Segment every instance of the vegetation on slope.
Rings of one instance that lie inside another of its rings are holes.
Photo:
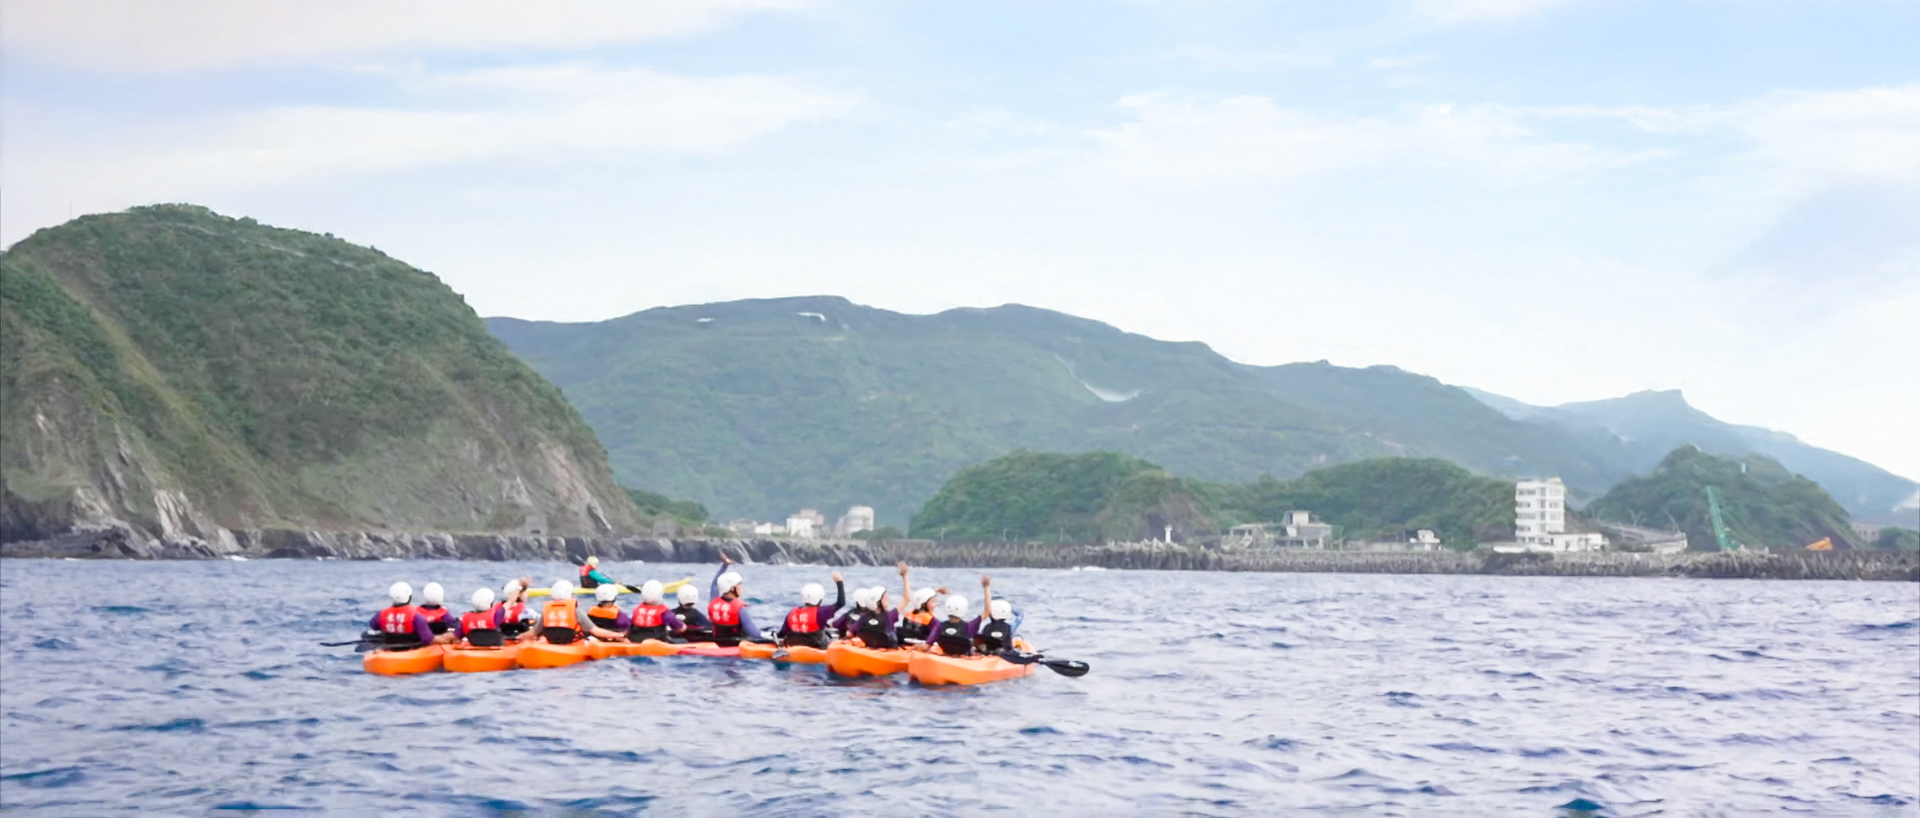
[[[957,469],[1012,451],[1118,451],[1206,481],[1249,481],[1267,475],[1289,478],[1322,466],[1387,456],[1444,456],[1486,474],[1558,474],[1594,492],[1633,471],[1582,447],[1615,445],[1610,435],[1584,442],[1550,426],[1513,421],[1454,388],[1390,368],[1354,370],[1320,364],[1265,369],[1237,364],[1196,343],[1162,342],[1060,313],[1015,306],[914,316],[858,306],[836,297],[749,301],[658,309],[595,324],[557,324],[491,318],[488,326],[540,372],[562,388],[607,444],[616,474],[625,482],[699,500],[720,515],[778,519],[796,509],[872,505],[883,523],[903,524]]]
[[[1593,518],[1660,527],[1677,527],[1687,533],[1693,549],[1710,550],[1718,548],[1710,521],[1706,487],[1713,486],[1719,494],[1723,517],[1733,542],[1755,548],[1798,547],[1829,537],[1836,547],[1860,547],[1846,511],[1813,481],[1792,473],[1773,460],[1758,456],[1731,458],[1716,457],[1690,445],[1672,451],[1652,474],[1624,481],[1584,510]]]
[[[639,514],[650,521],[663,519],[687,526],[705,526],[710,518],[706,507],[698,502],[675,500],[660,494],[632,488],[624,488],[624,492],[634,505]]]
[[[1894,526],[1884,526],[1869,547],[1879,550],[1920,550],[1920,531]]]
[[[1020,451],[966,468],[954,476],[912,521],[914,536],[953,540],[1031,540],[1076,542],[1159,538],[1170,525],[1177,537],[1205,536],[1239,523],[1280,520],[1287,511],[1306,510],[1341,528],[1347,537],[1363,539],[1419,528],[1433,529],[1455,547],[1512,537],[1512,483],[1479,476],[1441,460],[1396,458],[1374,459],[1316,470],[1289,482],[1268,477],[1246,484],[1211,483],[1178,477],[1150,461],[1112,452],[1053,454]]]
[[[230,219],[194,206],[168,205],[82,219],[34,234],[0,255],[0,383],[7,396],[0,418],[1,537],[42,536],[71,522],[127,521],[159,534],[209,535],[218,527],[289,525],[337,528],[520,529],[586,533],[634,526],[633,508],[613,482],[597,439],[559,393],[491,337],[464,301],[436,278],[372,250],[325,236]]]

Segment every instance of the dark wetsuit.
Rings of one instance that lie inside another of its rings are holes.
[[[943,654],[951,656],[966,656],[975,653],[976,622],[949,618],[936,623],[932,630],[931,641],[938,646]]]
[[[857,607],[842,616],[835,624],[843,634],[851,638],[859,638],[866,647],[877,649],[889,649],[899,647],[899,640],[895,630],[899,611],[876,612],[870,609]]]
[[[976,649],[981,653],[996,654],[1013,648],[1014,626],[1011,622],[987,618],[974,622]]]

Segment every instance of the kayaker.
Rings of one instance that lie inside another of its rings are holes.
[[[599,561],[597,556],[589,556],[579,568],[580,583],[579,587],[587,589],[596,589],[602,585],[617,585],[612,579],[598,569]]]
[[[620,591],[620,587],[610,584],[595,587],[596,604],[588,610],[587,617],[591,625],[587,630],[596,637],[604,640],[623,639],[627,628],[626,617],[617,604],[617,598]]]
[[[897,634],[903,642],[923,643],[928,639],[936,618],[936,596],[946,590],[923,589],[912,592],[909,598],[911,603],[907,610],[903,611],[897,626]]]
[[[374,615],[369,624],[369,630],[382,633],[382,647],[392,649],[404,649],[424,646],[439,641],[426,620],[412,604],[412,588],[407,582],[397,582],[389,588],[389,596],[392,604]]]
[[[444,589],[438,582],[430,582],[422,588],[423,604],[418,607],[418,612],[426,618],[433,633],[437,635],[446,633],[451,630],[457,619],[444,605]]]
[[[712,641],[713,625],[699,605],[700,598],[696,587],[689,583],[681,587],[677,595],[678,605],[670,613],[681,622],[683,626],[674,636],[688,642]]]
[[[481,588],[475,591],[471,598],[472,611],[461,616],[456,625],[456,636],[474,647],[498,647],[506,644],[502,626],[505,608],[494,604],[495,597],[491,589]]]
[[[940,606],[945,619],[934,627],[929,641],[918,649],[926,651],[937,649],[943,654],[951,656],[965,656],[974,653],[976,623],[967,620],[968,602],[962,595],[948,595]]]
[[[995,654],[1014,648],[1014,636],[1017,625],[1013,620],[1011,604],[1005,600],[993,600],[987,605],[988,611],[976,624],[975,638],[977,651],[987,654]]]
[[[801,589],[801,605],[791,610],[785,619],[778,633],[778,642],[784,646],[806,646],[825,649],[831,641],[828,625],[838,610],[846,604],[846,594],[842,576],[838,571],[831,575],[836,587],[836,598],[831,606],[823,604],[825,590],[818,583],[809,583]]]
[[[502,634],[508,638],[519,639],[527,638],[532,629],[532,623],[527,616],[525,592],[531,581],[530,576],[508,581],[503,588],[500,601],[496,605],[501,608],[500,617]]]
[[[885,589],[877,586],[860,590],[856,598],[856,606],[838,621],[841,632],[849,638],[857,639],[866,647],[876,649],[892,649],[900,646],[895,624],[897,611],[885,611]]]
[[[737,646],[741,641],[765,641],[758,636],[759,630],[755,627],[742,594],[744,577],[730,570],[731,560],[723,554],[721,569],[712,582],[710,590],[712,597],[707,606],[707,615],[712,623],[714,642],[721,647]]]
[[[657,580],[650,580],[641,585],[641,602],[627,616],[625,640],[636,643],[650,639],[666,641],[676,632],[683,632],[686,628],[677,615],[664,604],[664,587]]]
[[[584,632],[581,627],[578,614],[577,604],[572,595],[574,586],[564,579],[553,582],[550,588],[551,597],[543,606],[540,621],[540,638],[548,643],[559,645],[571,644],[584,638]]]

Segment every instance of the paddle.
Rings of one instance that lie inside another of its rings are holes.
[[[352,641],[325,643],[318,643],[324,647],[335,647],[359,645],[367,643],[371,641],[380,639],[383,634],[372,632],[363,634],[361,638]]]
[[[1069,677],[1078,677],[1086,675],[1090,670],[1090,665],[1081,661],[1045,658],[1042,654],[1023,654],[1014,650],[1004,650],[997,655],[1004,660],[1014,664],[1041,664],[1061,675]]]

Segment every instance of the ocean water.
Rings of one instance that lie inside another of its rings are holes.
[[[1579,799],[1610,815],[1920,815],[1920,587],[1913,584],[996,570],[995,585],[1025,613],[1024,635],[1055,656],[1090,661],[1092,673],[1076,680],[1051,674],[967,689],[914,687],[903,679],[840,680],[818,667],[723,659],[617,659],[552,670],[385,678],[365,675],[353,650],[317,644],[353,638],[394,580],[443,582],[454,600],[524,573],[545,581],[573,573],[561,564],[288,561],[159,563],[4,560],[0,576],[0,807],[15,814],[193,814],[274,808],[464,815],[1122,815],[1149,814],[1558,815]],[[827,567],[745,566],[756,617],[772,624],[806,581],[826,581]],[[711,577],[713,566],[611,565],[620,579]],[[944,583],[978,601],[978,572],[923,570],[922,583]],[[892,570],[847,569],[850,584],[898,586]]]

